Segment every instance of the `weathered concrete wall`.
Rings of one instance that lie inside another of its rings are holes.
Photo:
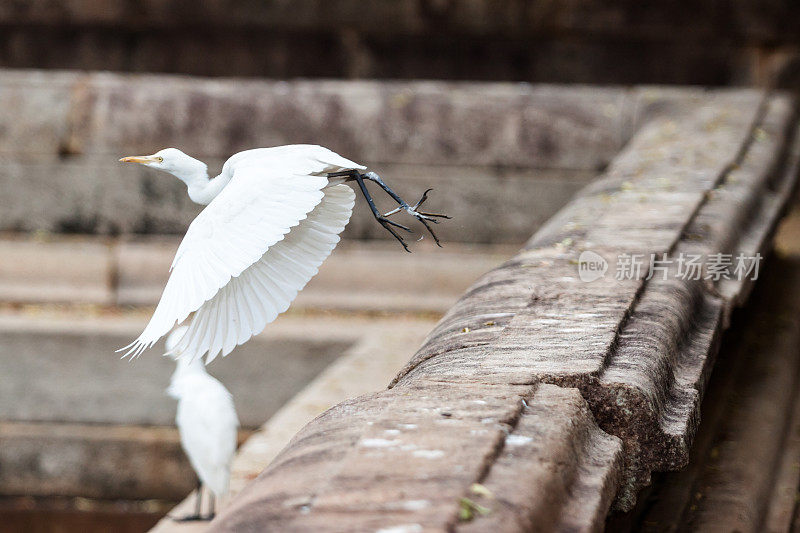
[[[182,183],[165,175],[117,163],[119,155],[147,153],[172,145],[209,162],[213,173],[230,154],[247,148],[293,143],[317,143],[373,166],[411,200],[429,186],[436,187],[431,204],[456,218],[441,228],[444,240],[521,242],[529,226],[540,224],[603,166],[626,139],[634,103],[627,91],[525,86],[427,83],[247,82],[239,80],[214,81],[171,77],[60,74],[1,72],[0,97],[5,104],[0,114],[0,156],[6,161],[0,172],[0,183],[8,192],[0,204],[0,229],[114,233],[182,232],[198,210],[186,197]],[[359,209],[346,234],[352,237],[386,237],[364,209]]]
[[[320,143],[374,168],[411,200],[429,186],[435,187],[430,205],[455,217],[437,229],[444,241],[521,243],[611,160],[642,121],[674,104],[701,99],[704,91],[485,84],[342,82],[269,82],[191,79],[182,77],[0,71],[0,186],[5,192],[0,199],[0,230],[100,233],[182,233],[199,208],[189,201],[182,183],[166,174],[117,162],[119,156],[152,152],[173,145],[210,163],[213,173],[230,154],[247,148],[292,143]],[[360,202],[344,236],[354,238],[388,238]]]
[[[800,15],[796,2],[747,0],[649,2],[646,6],[631,0],[559,2],[524,0],[383,0],[364,2],[349,0],[314,0],[239,2],[231,0],[195,3],[172,0],[152,2],[66,0],[61,2],[7,2],[0,6],[0,65],[14,67],[173,72],[201,75],[236,75],[276,77],[351,77],[506,80],[546,82],[721,84],[765,82],[769,69],[800,45],[794,23]]]

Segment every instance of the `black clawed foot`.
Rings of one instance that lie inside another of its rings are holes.
[[[398,240],[408,253],[410,250],[400,235],[391,226],[412,233],[411,229],[401,224],[388,220],[388,217],[401,211],[405,211],[422,223],[434,239],[437,245],[441,247],[441,243],[428,223],[439,223],[439,218],[450,219],[449,215],[417,211],[419,207],[427,200],[428,194],[432,189],[426,190],[418,202],[412,207],[400,197],[374,172],[368,172],[362,175],[356,170],[350,170],[331,173],[327,176],[332,177],[346,177],[350,180],[356,181],[370,208],[375,219]],[[377,184],[398,203],[397,208],[384,214],[380,214],[363,180],[368,180]]]
[[[449,215],[418,211],[418,208],[427,200],[429,192],[434,189],[428,188],[423,194],[419,201],[411,207],[403,201],[399,207],[383,215],[385,218],[401,211],[405,211],[412,216],[421,222],[432,236],[437,246],[441,247],[442,245],[429,224],[430,223],[438,224],[441,221],[437,218],[451,219]]]
[[[388,231],[399,241],[405,250],[405,251],[410,253],[410,250],[407,245],[403,239],[390,225],[390,224],[394,225],[411,232],[409,228],[392,222],[381,216],[379,216],[375,219]]]
[[[423,194],[419,201],[411,208],[416,211],[427,199],[428,197],[428,193],[432,191],[434,189],[432,188],[428,188]]]
[[[387,219],[385,214],[376,218],[383,225],[388,224],[413,234],[413,231],[408,227],[403,225]]]
[[[451,217],[445,214],[432,213],[426,212],[418,211],[418,208],[426,201],[428,197],[428,193],[434,189],[430,188],[425,191],[420,199],[411,209],[416,215],[420,215],[427,220],[436,223],[440,222],[438,220],[434,220],[434,218],[438,218],[451,219]]]
[[[411,206],[403,202],[396,208],[382,215],[388,217],[401,211],[405,211],[419,220],[425,220],[429,222],[437,223],[441,222],[435,218],[452,219],[449,215],[437,213],[423,212],[417,209],[427,200],[429,192],[433,190],[432,188],[428,188],[423,194],[420,200],[415,205]]]
[[[438,247],[442,247],[442,246],[438,238],[435,234],[434,232],[427,222],[425,218],[419,217],[417,217],[420,222],[424,225],[433,238],[435,242]],[[438,223],[438,221],[434,220],[433,221],[434,223]]]

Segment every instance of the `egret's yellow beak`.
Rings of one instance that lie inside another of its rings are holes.
[[[162,160],[159,156],[151,155],[149,156],[132,156],[124,157],[119,160],[120,162],[145,164],[161,162]]]

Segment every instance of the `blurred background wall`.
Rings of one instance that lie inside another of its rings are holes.
[[[729,85],[766,84],[781,70],[780,84],[797,84],[796,58],[800,41],[800,4],[793,0],[377,0],[214,0],[199,2],[188,0],[24,0],[0,2],[0,66],[18,68],[75,69],[177,73],[208,76],[363,78],[411,78],[617,84],[648,83]]]

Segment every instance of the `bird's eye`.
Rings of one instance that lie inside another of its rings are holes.
[[[159,157],[161,156],[157,157],[157,161],[160,163],[164,161],[163,157]]]

